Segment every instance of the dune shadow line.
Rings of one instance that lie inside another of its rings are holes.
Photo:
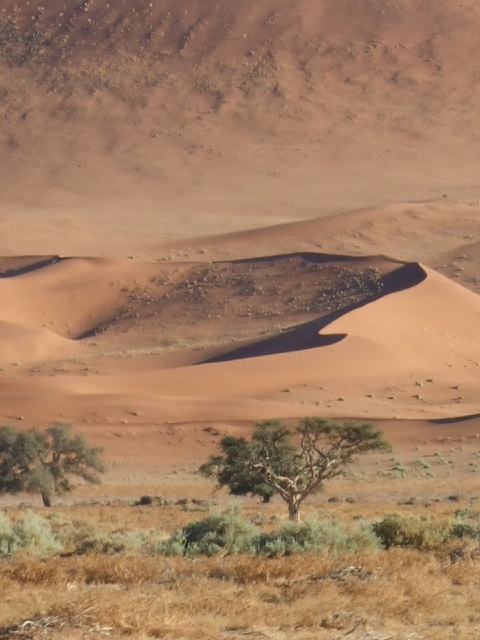
[[[0,272],[0,278],[10,278],[22,275],[42,268],[56,263],[61,260],[60,256],[49,256],[44,258],[39,258],[33,257],[30,262],[28,257],[25,257],[24,264],[17,266],[13,265],[1,271]],[[23,259],[20,257],[19,261]]]
[[[480,413],[474,413],[472,414],[462,415],[453,417],[437,418],[429,420],[430,423],[438,425],[446,425],[459,423],[467,421],[474,419],[480,419]]]

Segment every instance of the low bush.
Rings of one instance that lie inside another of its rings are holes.
[[[249,521],[242,518],[239,509],[229,509],[219,514],[214,514],[205,519],[191,523],[173,534],[170,539],[158,547],[157,552],[174,555],[213,555],[220,554],[229,555],[241,553],[264,554],[274,557],[308,552],[353,553],[366,549],[378,549],[380,545],[379,541],[368,524],[361,523],[347,529],[337,519],[320,520],[310,517],[304,524],[288,523],[277,533],[270,534],[262,533]]]
[[[384,547],[388,549],[393,546],[408,547],[418,549],[429,550],[438,549],[450,536],[452,522],[449,521],[439,520],[433,518],[405,516],[394,514],[388,514],[381,520],[372,525],[373,532],[379,539]]]
[[[30,554],[42,557],[59,553],[63,550],[62,544],[56,537],[48,520],[34,513],[29,511],[13,523],[6,514],[0,512],[0,556],[9,556],[15,553],[23,550]]]
[[[192,556],[203,555],[207,556],[245,554],[279,557],[300,553],[327,553],[334,556],[397,546],[429,551],[448,547],[448,543],[460,538],[474,542],[477,548],[480,541],[480,513],[466,509],[457,511],[454,519],[436,519],[432,517],[415,517],[392,513],[372,524],[362,520],[345,527],[337,518],[307,518],[304,523],[287,523],[279,531],[271,533],[261,532],[250,520],[243,518],[239,507],[231,507],[220,513],[212,513],[206,518],[192,522],[172,534],[168,539],[160,529],[137,531],[120,530],[106,531],[98,525],[81,520],[71,520],[60,514],[50,514],[46,518],[29,511],[12,520],[0,511],[0,557],[9,557],[21,552],[30,556],[45,557],[55,555],[113,554],[132,555]]]
[[[480,512],[468,509],[458,509],[455,514],[455,522],[451,529],[451,534],[453,537],[460,538],[468,537],[476,540],[480,540]]]
[[[296,524],[290,523],[284,526],[279,533],[267,536],[262,536],[259,543],[259,550],[272,556],[285,555],[308,552],[327,552],[333,554],[357,552],[362,549],[374,549],[379,547],[379,541],[368,525],[360,524],[350,528],[345,528],[337,518],[321,520],[309,517],[304,524]]]
[[[161,548],[162,552],[180,555],[194,555],[199,554],[211,556],[221,553],[225,555],[246,552],[255,552],[259,533],[258,529],[249,521],[241,517],[241,512],[237,507],[232,507],[219,514],[213,514],[206,518],[189,524],[179,531],[174,533],[168,542]]]

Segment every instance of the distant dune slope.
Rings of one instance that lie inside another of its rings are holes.
[[[150,3],[140,0],[79,2],[75,0],[53,0],[42,5],[4,1],[0,18],[0,56],[4,80],[17,79],[13,85],[4,85],[2,106],[9,126],[2,132],[12,151],[15,147],[13,128],[29,129],[29,120],[35,121],[40,106],[33,97],[40,89],[43,93],[43,109],[60,121],[69,109],[75,109],[75,119],[126,117],[125,109],[109,111],[112,104],[101,100],[107,95],[132,108],[147,127],[149,111],[143,111],[152,99],[156,107],[163,105],[165,120],[160,130],[183,123],[194,123],[198,114],[220,116],[233,113],[242,120],[253,117],[262,130],[271,128],[266,113],[272,110],[287,120],[276,120],[275,128],[301,130],[307,122],[310,135],[332,136],[332,126],[342,126],[344,133],[372,129],[416,136],[430,135],[448,126],[455,135],[467,135],[466,127],[476,121],[472,110],[479,91],[474,65],[480,21],[480,7],[472,0],[457,4],[444,0],[433,3],[414,1],[306,0],[264,0],[249,5],[239,0],[168,0]]]
[[[41,4],[4,0],[0,14],[0,186],[2,190],[1,253],[39,252],[96,255],[111,251],[114,255],[151,254],[151,240],[215,233],[314,217],[366,205],[441,197],[445,193],[476,200],[480,135],[478,108],[480,90],[475,63],[480,29],[480,6],[472,0],[459,4],[444,0],[426,3],[420,0],[264,0],[249,4],[239,0],[92,1],[54,0]],[[19,229],[25,231],[26,248],[19,245]]]
[[[6,322],[0,320],[0,363],[7,363],[20,364],[26,362],[37,361],[47,358],[71,356],[75,351],[69,341],[47,330],[27,324],[16,322]]]

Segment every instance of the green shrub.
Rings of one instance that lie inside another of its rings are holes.
[[[447,540],[450,534],[451,522],[423,517],[417,518],[409,516],[405,516],[394,514],[388,514],[381,520],[372,525],[373,532],[380,540],[383,546],[388,549],[392,546],[408,547],[427,550],[438,548]]]
[[[146,543],[146,535],[140,532],[105,532],[100,530],[78,541],[76,549],[76,554],[82,555],[89,552],[95,552],[109,555],[123,553],[140,553],[145,549]]]
[[[422,459],[419,459],[417,462],[419,466],[423,468],[424,469],[430,469],[430,464]]]
[[[259,542],[259,550],[273,556],[309,552],[327,552],[333,554],[357,552],[361,549],[373,549],[379,547],[379,542],[368,525],[361,523],[349,528],[344,528],[338,519],[333,518],[324,520],[319,520],[315,518],[307,518],[304,524],[297,524],[289,523],[277,534],[262,537]]]
[[[455,518],[461,520],[466,519],[470,521],[474,521],[480,524],[480,512],[478,511],[466,508],[467,509],[457,509],[455,512]]]
[[[18,541],[18,547],[26,550],[33,555],[46,556],[56,554],[63,551],[62,545],[55,535],[48,520],[34,513],[29,511],[17,521],[13,527],[13,532]]]
[[[173,533],[171,537],[167,541],[159,543],[154,550],[157,554],[164,555],[181,556],[186,555],[187,551],[187,542],[184,533],[182,529]]]
[[[186,525],[181,531],[174,533],[170,540],[163,548],[164,552],[185,555],[193,555],[197,554],[214,555],[219,553],[228,554],[235,554],[245,552],[254,552],[259,533],[256,527],[250,522],[241,517],[241,512],[238,508],[234,507],[226,510],[219,514],[213,514],[206,518]]]
[[[53,533],[62,546],[65,554],[75,554],[79,553],[79,549],[82,547],[84,540],[94,535],[97,530],[96,526],[89,522],[84,520],[71,520],[62,514],[54,514],[49,515],[48,520]]]

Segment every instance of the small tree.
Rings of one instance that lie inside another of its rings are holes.
[[[303,418],[293,429],[278,421],[268,421],[257,423],[251,442],[230,435],[221,440],[222,455],[213,456],[198,470],[204,475],[215,478],[220,486],[227,486],[233,495],[262,495],[262,491],[268,491],[270,495],[277,494],[288,504],[289,520],[299,522],[301,504],[310,495],[321,490],[324,481],[344,473],[345,467],[354,462],[358,454],[372,451],[389,450],[390,446],[370,423],[335,423],[321,418]]]
[[[71,425],[58,423],[43,431],[36,428],[25,431],[20,431],[11,426],[0,427],[0,492],[14,493],[23,491],[40,493],[44,506],[51,506],[51,494],[69,491],[73,488],[71,477],[79,477],[90,483],[99,483],[98,473],[104,472],[105,468],[99,456],[101,449],[89,446],[84,437],[80,435],[72,437],[70,433]]]

